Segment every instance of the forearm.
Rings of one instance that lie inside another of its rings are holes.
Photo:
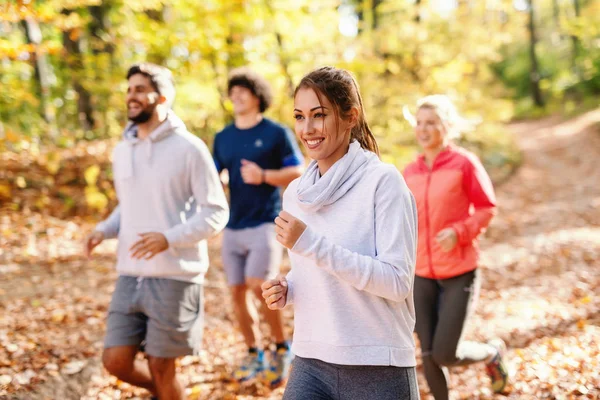
[[[227,170],[223,170],[218,173],[218,174],[221,185],[224,190],[228,187],[229,183],[229,171]]]
[[[280,169],[263,169],[263,182],[272,186],[286,186],[292,181],[303,174],[303,167],[299,166],[295,166],[293,167],[287,167]]]
[[[491,207],[489,208],[480,208],[475,210],[474,214],[464,220],[454,224],[453,227],[457,234],[459,244],[464,245],[468,245],[482,232],[488,227],[496,212],[496,207]]]
[[[210,238],[220,232],[226,225],[228,218],[228,208],[224,205],[215,204],[208,206],[203,206],[201,211],[185,222],[172,227],[164,233],[169,245],[175,247],[186,247],[195,245],[200,241]]]
[[[177,247],[186,247],[195,246],[198,242],[206,239],[220,232],[225,226],[229,217],[229,209],[222,185],[222,174],[218,173],[206,148],[200,145],[190,164],[190,182],[192,193],[198,207],[195,214],[184,222],[174,226],[164,232],[170,246]]]
[[[411,263],[404,259],[398,254],[380,257],[376,258],[354,252],[333,243],[326,238],[317,234],[307,228],[291,251],[314,261],[319,267],[356,288],[393,301],[404,301],[410,292],[413,272],[413,267]],[[399,249],[407,246],[398,245]]]
[[[97,224],[95,229],[103,233],[105,239],[116,238],[118,235],[120,227],[120,207],[117,205],[108,218],[101,222]]]

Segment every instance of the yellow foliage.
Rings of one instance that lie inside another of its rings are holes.
[[[7,129],[5,132],[5,138],[8,142],[15,143],[18,141],[19,141],[19,137],[17,133],[10,129]]]
[[[84,177],[86,182],[88,186],[95,186],[97,180],[100,173],[100,167],[97,165],[93,165],[89,167],[84,171]]]
[[[39,197],[34,204],[36,208],[41,210],[48,206],[49,205],[51,201],[49,197],[48,196],[44,194]]]
[[[38,160],[39,164],[44,166],[50,174],[54,175],[60,170],[61,166],[61,160],[60,153],[56,151],[53,151],[42,155]]]
[[[22,176],[18,176],[15,182],[18,188],[22,189],[26,188],[27,184],[27,183],[24,177]]]
[[[103,193],[99,192],[98,188],[94,186],[89,186],[85,188],[85,196],[87,205],[91,208],[100,211],[104,211],[108,205],[108,199]]]
[[[0,198],[10,199],[11,197],[11,188],[9,185],[5,184],[0,184]]]

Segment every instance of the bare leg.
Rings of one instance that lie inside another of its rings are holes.
[[[254,305],[247,295],[247,288],[246,284],[233,286],[231,288],[234,310],[237,320],[239,328],[244,338],[245,342],[248,347],[257,347],[257,337],[259,337],[258,322],[256,307]]]
[[[248,286],[259,300],[261,305],[260,310],[263,317],[269,326],[275,343],[281,343],[285,341],[282,318],[280,310],[271,310],[267,307],[262,295],[261,285],[264,281],[254,278],[248,278],[247,281]]]
[[[160,400],[185,400],[184,389],[178,380],[176,374],[176,369],[175,358],[164,358],[149,356],[148,359],[149,366],[157,393]]]
[[[137,360],[136,355],[139,349],[138,346],[118,346],[104,349],[102,360],[105,368],[113,375],[119,379],[130,384],[147,389],[155,395],[157,394],[147,361],[141,360]]]

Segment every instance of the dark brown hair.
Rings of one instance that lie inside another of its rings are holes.
[[[272,95],[269,83],[261,76],[252,70],[246,67],[242,67],[233,70],[229,75],[228,84],[228,94],[234,86],[240,86],[249,89],[252,93],[252,94],[258,98],[260,103],[259,108],[261,113],[265,112],[268,109],[272,102]]]
[[[350,112],[352,107],[356,107],[359,112],[357,120],[350,133],[350,141],[357,140],[363,149],[369,150],[379,155],[379,148],[367,122],[363,104],[358,85],[351,73],[346,70],[328,66],[316,69],[304,76],[296,88],[294,97],[300,89],[305,88],[313,89],[319,98],[323,94],[334,107],[334,113],[336,117],[346,120],[350,117]]]
[[[167,68],[151,63],[142,63],[138,64],[135,64],[130,67],[127,73],[127,79],[134,75],[139,74],[148,77],[153,87],[158,93],[166,98],[166,104],[171,107],[175,98],[175,89],[173,77],[171,71]]]

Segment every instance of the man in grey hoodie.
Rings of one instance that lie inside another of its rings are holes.
[[[122,139],[113,152],[113,176],[119,204],[105,221],[101,222],[86,239],[85,252],[89,256],[94,248],[105,239],[118,237],[117,281],[108,314],[103,362],[107,370],[121,380],[149,390],[160,399],[184,399],[184,390],[176,376],[175,359],[180,356],[197,354],[202,341],[203,319],[202,284],[209,264],[206,240],[223,229],[228,219],[228,205],[210,153],[203,141],[188,132],[184,124],[171,110],[175,92],[172,76],[168,69],[147,63],[132,66],[128,72],[127,110],[129,121]],[[148,363],[135,358],[142,347],[146,354]]]

